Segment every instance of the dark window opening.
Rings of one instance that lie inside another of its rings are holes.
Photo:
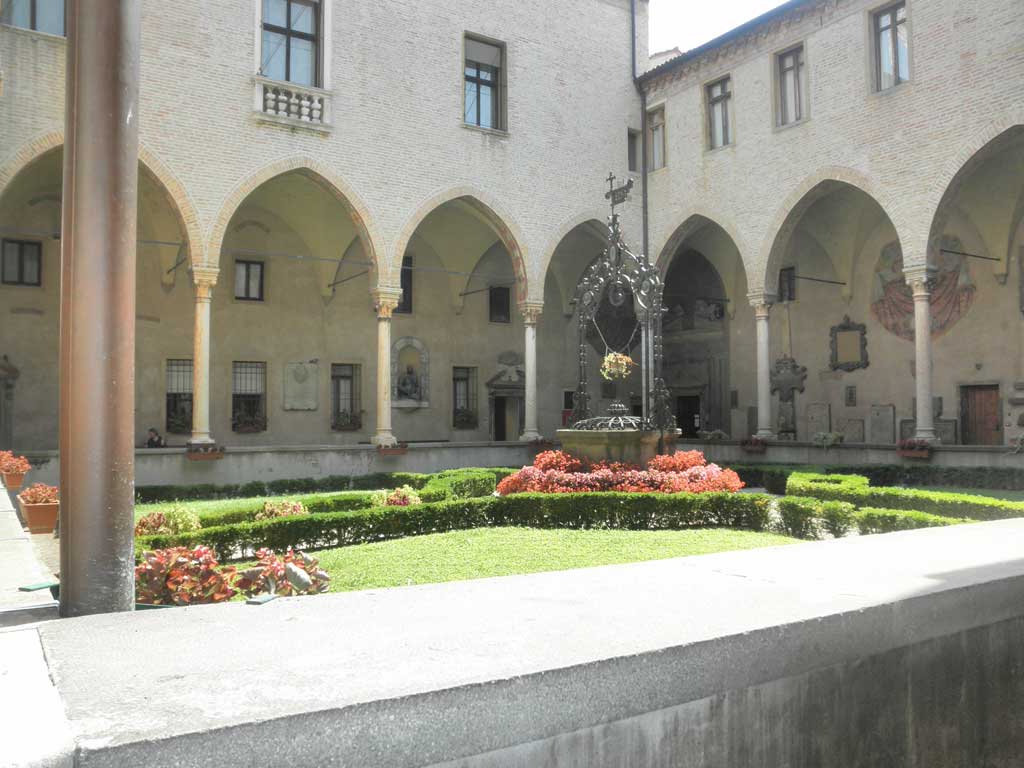
[[[779,274],[778,297],[779,302],[788,302],[795,301],[797,297],[796,278],[796,274],[795,267],[788,267],[780,270]]]
[[[477,384],[477,372],[475,367],[453,367],[453,428],[458,429],[475,429],[478,425]]]
[[[362,426],[361,391],[361,366],[353,364],[333,364],[331,368],[332,414],[332,429],[340,431],[359,430]]]
[[[266,362],[239,362],[233,362],[232,416],[232,430],[241,433],[253,433],[265,431],[267,427],[266,408]]]
[[[638,172],[640,165],[640,147],[641,149],[640,132],[630,129],[627,134],[628,171],[633,172]]]
[[[491,286],[489,289],[489,318],[490,322],[499,323],[511,323],[511,291],[509,287],[503,286]]]
[[[275,80],[291,82],[298,85],[315,86],[320,85],[320,4],[318,0],[263,0],[262,31],[261,75]]]
[[[41,243],[32,241],[2,240],[2,264],[0,264],[0,280],[3,284],[12,285],[41,286]]]
[[[190,434],[192,429],[193,385],[193,361],[188,359],[169,359],[166,364],[166,406],[165,429],[168,434]]]
[[[413,256],[407,253],[403,258],[400,276],[400,285],[402,292],[401,298],[394,312],[407,314],[413,312]]]

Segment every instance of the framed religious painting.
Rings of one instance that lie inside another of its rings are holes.
[[[851,371],[868,367],[869,361],[867,352],[866,325],[852,322],[849,316],[845,316],[841,323],[832,327],[830,332],[831,336],[830,345],[831,349],[830,370]]]

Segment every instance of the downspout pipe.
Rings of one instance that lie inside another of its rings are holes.
[[[641,104],[641,159],[642,233],[642,253],[649,256],[649,226],[648,203],[648,142],[647,105],[646,93],[639,79],[637,64],[636,24],[637,0],[631,0],[630,4],[631,14],[631,71],[634,84],[640,96]]]

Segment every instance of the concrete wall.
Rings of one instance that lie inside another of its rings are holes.
[[[119,766],[142,765],[238,766],[299,760],[322,766],[559,767],[665,766],[818,768],[823,765],[932,768],[1016,766],[1024,746],[1023,566],[1018,545],[1024,524],[1019,519],[601,568],[273,601],[261,607],[233,604],[69,619],[0,634],[0,675],[18,683],[19,697],[0,721],[0,736],[17,765]],[[246,637],[245,653],[215,652],[235,644]],[[197,691],[212,705],[195,710]]]

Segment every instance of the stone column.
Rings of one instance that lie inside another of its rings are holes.
[[[393,311],[397,306],[402,294],[401,289],[381,288],[373,292],[374,303],[378,322],[376,428],[375,433],[371,439],[372,444],[381,447],[391,447],[397,445],[398,441],[393,434],[391,418],[392,413],[391,352],[391,320]]]
[[[914,301],[915,339],[916,420],[915,439],[931,442],[938,442],[938,437],[934,425],[932,385],[931,314],[930,310],[931,286],[934,271],[930,266],[908,268],[904,270],[906,282],[911,286]]]
[[[758,425],[757,436],[766,439],[774,438],[771,421],[771,387],[770,372],[771,368],[769,316],[771,304],[762,297],[751,300],[755,311],[757,363],[757,421]]]
[[[520,439],[527,442],[542,439],[538,427],[537,370],[537,323],[542,310],[542,304],[526,304],[523,308],[523,313],[525,333],[524,358],[525,378],[525,407],[524,432]]]
[[[210,341],[212,290],[216,283],[219,272],[218,268],[196,266],[192,270],[195,289],[195,299],[193,346],[192,433],[190,444],[202,449],[212,446],[215,442],[211,435],[210,424]]]

